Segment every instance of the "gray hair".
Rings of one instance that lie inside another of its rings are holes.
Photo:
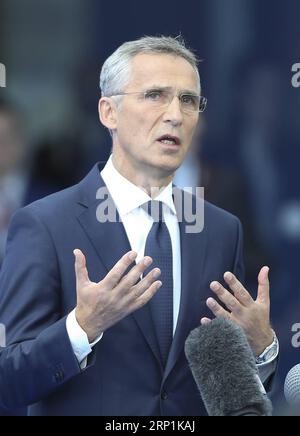
[[[124,88],[128,83],[130,79],[130,71],[132,58],[141,53],[148,53],[169,54],[183,58],[192,65],[199,79],[199,85],[201,88],[198,67],[198,60],[196,56],[191,50],[187,48],[183,39],[181,36],[175,38],[167,36],[154,37],[150,36],[146,36],[137,40],[124,43],[107,59],[103,65],[100,76],[100,87],[102,95],[108,97],[122,92]]]

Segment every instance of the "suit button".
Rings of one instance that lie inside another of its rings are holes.
[[[166,392],[162,392],[161,397],[162,400],[167,400],[168,398],[168,394]]]

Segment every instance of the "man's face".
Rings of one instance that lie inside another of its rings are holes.
[[[190,146],[199,116],[198,112],[186,113],[181,109],[177,95],[184,93],[199,95],[199,79],[193,67],[183,58],[164,54],[139,54],[133,58],[130,81],[122,92],[142,92],[164,87],[174,93],[175,97],[167,107],[154,107],[141,95],[128,95],[121,97],[121,102],[117,104],[116,115],[116,127],[113,140],[115,158],[120,160],[120,164],[128,170],[155,173],[161,176],[167,176],[173,174],[183,161]],[[165,136],[169,136],[176,138],[176,143],[167,143],[170,141],[158,140]]]

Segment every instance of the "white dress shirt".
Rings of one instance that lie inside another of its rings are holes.
[[[136,262],[139,262],[144,256],[146,241],[148,235],[153,224],[153,219],[141,206],[152,199],[144,190],[138,187],[122,176],[114,167],[111,156],[101,173],[101,175],[112,198],[115,204],[123,224],[132,250],[137,253],[137,257]],[[163,202],[163,210],[165,222],[170,234],[172,246],[173,264],[173,282],[174,286],[173,295],[173,335],[175,332],[179,314],[181,291],[181,266],[180,243],[180,233],[175,206],[173,200],[172,182],[165,189],[164,188],[154,200]],[[77,323],[75,315],[75,310],[67,317],[67,329],[74,352],[78,360],[83,368],[86,364],[85,359],[91,352],[93,347],[102,337],[98,338],[93,344],[89,344],[88,339],[86,334]]]
[[[111,156],[101,173],[101,175],[112,198],[115,204],[125,229],[132,250],[137,252],[137,257],[136,262],[139,262],[144,256],[146,240],[153,223],[153,219],[141,206],[152,199],[143,189],[135,185],[121,175],[114,167]],[[175,333],[179,313],[181,294],[181,264],[180,233],[175,206],[173,201],[172,190],[173,186],[171,182],[167,187],[163,189],[155,199],[163,203],[163,210],[165,222],[169,231],[171,239],[173,256],[173,282],[174,286],[173,295],[173,336]],[[86,368],[87,357],[92,351],[93,346],[100,341],[103,335],[100,336],[93,344],[89,344],[87,335],[81,328],[77,322],[74,309],[67,318],[66,327],[75,354],[82,369]],[[276,355],[263,365],[257,365],[261,370],[260,374],[262,381],[265,381],[273,371],[276,357]]]

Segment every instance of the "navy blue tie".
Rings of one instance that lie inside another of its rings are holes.
[[[167,227],[163,219],[163,203],[154,200],[142,205],[143,209],[155,220],[147,238],[145,248],[145,256],[149,256],[153,259],[153,263],[149,269],[143,274],[146,275],[151,268],[158,267],[161,271],[160,279],[163,285],[149,302],[151,313],[160,350],[163,365],[165,366],[166,364],[173,338],[173,266],[172,247],[170,235]]]

